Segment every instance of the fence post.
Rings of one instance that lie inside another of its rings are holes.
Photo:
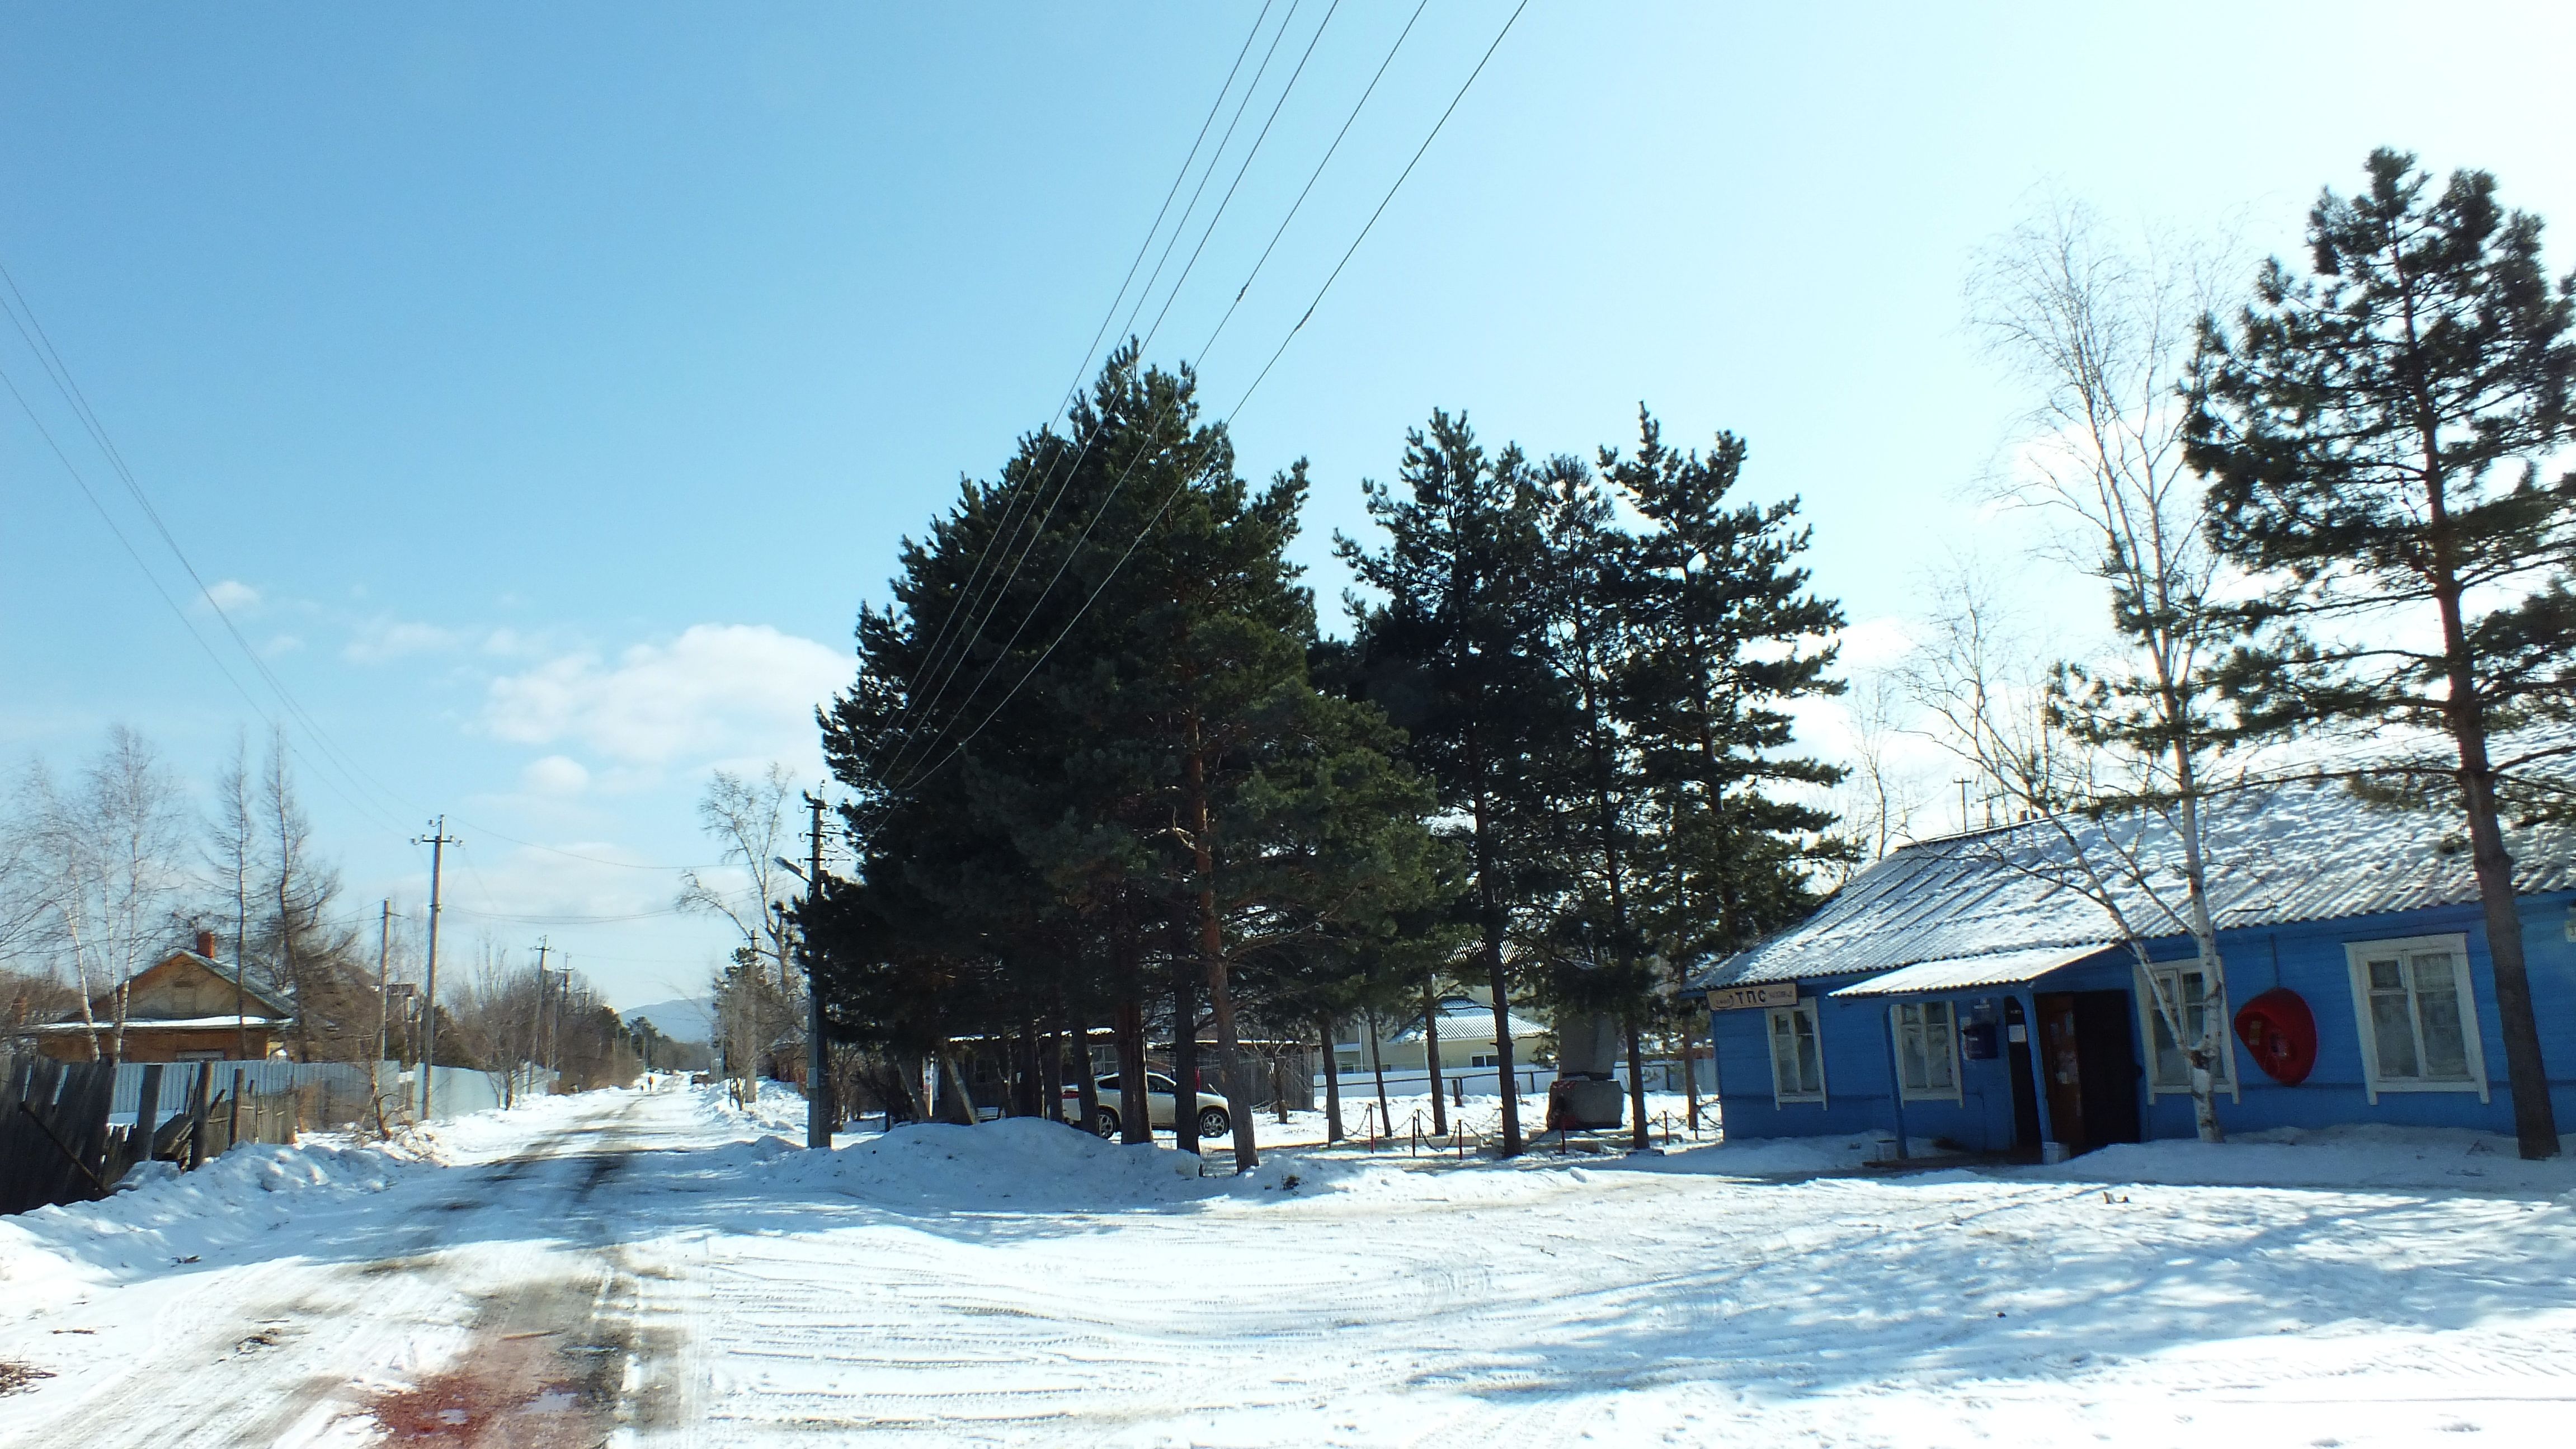
[[[154,1155],[153,1146],[158,1113],[160,1089],[164,1068],[159,1064],[150,1064],[143,1067],[140,1077],[135,1129],[142,1142],[140,1153],[128,1151],[129,1161],[149,1161]]]
[[[186,1169],[195,1170],[206,1160],[205,1141],[211,1102],[212,1062],[200,1064],[194,1080],[190,1108],[190,1144]]]

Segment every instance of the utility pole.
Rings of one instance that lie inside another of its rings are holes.
[[[562,958],[564,964],[556,969],[562,979],[554,1003],[554,1012],[550,1028],[550,1039],[553,1044],[554,1061],[553,1068],[560,1078],[562,1069],[561,1046],[561,1032],[563,1011],[568,1005],[573,972],[569,964],[569,952]]]
[[[541,1065],[550,1065],[549,1033],[547,1024],[548,980],[545,962],[549,947],[549,937],[541,935],[537,951],[536,975],[539,992],[536,1020],[533,1024],[534,1046]]]
[[[371,1081],[376,1078],[389,1051],[390,988],[388,970],[391,909],[389,897],[382,902],[380,922],[379,976],[380,1015],[376,1065],[371,1070]]]
[[[826,1057],[824,1042],[824,1015],[817,971],[817,957],[811,943],[811,925],[817,914],[822,873],[822,817],[826,802],[809,792],[802,796],[811,813],[810,870],[806,882],[806,924],[799,941],[805,963],[809,998],[808,1051],[808,1150],[830,1150],[833,1122],[827,1102]]]
[[[436,974],[443,860],[443,847],[447,844],[461,844],[461,840],[446,835],[443,814],[435,820],[431,837],[415,837],[413,843],[428,843],[433,847],[432,886],[429,907],[423,1007],[423,1047],[420,1060],[421,1086],[421,1118],[426,1122],[432,1115],[435,1062],[436,1004]]]

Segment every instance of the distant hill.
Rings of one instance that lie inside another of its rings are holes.
[[[712,1039],[712,1007],[710,1002],[700,999],[673,999],[623,1010],[620,1016],[629,1023],[647,1019],[663,1036],[675,1041],[705,1043]]]

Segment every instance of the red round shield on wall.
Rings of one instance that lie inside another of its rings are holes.
[[[2314,1016],[2302,997],[2285,988],[2273,988],[2246,1001],[2233,1017],[2234,1030],[2257,1066],[2268,1075],[2284,1085],[2296,1085],[2309,1075],[2316,1062],[2318,1038]]]

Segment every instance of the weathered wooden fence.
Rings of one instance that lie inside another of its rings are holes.
[[[161,1159],[195,1167],[239,1142],[290,1142],[316,1099],[318,1084],[267,1093],[251,1089],[246,1069],[223,1063],[134,1064],[69,1063],[24,1056],[10,1063],[0,1079],[0,1214],[105,1197],[138,1162]]]

